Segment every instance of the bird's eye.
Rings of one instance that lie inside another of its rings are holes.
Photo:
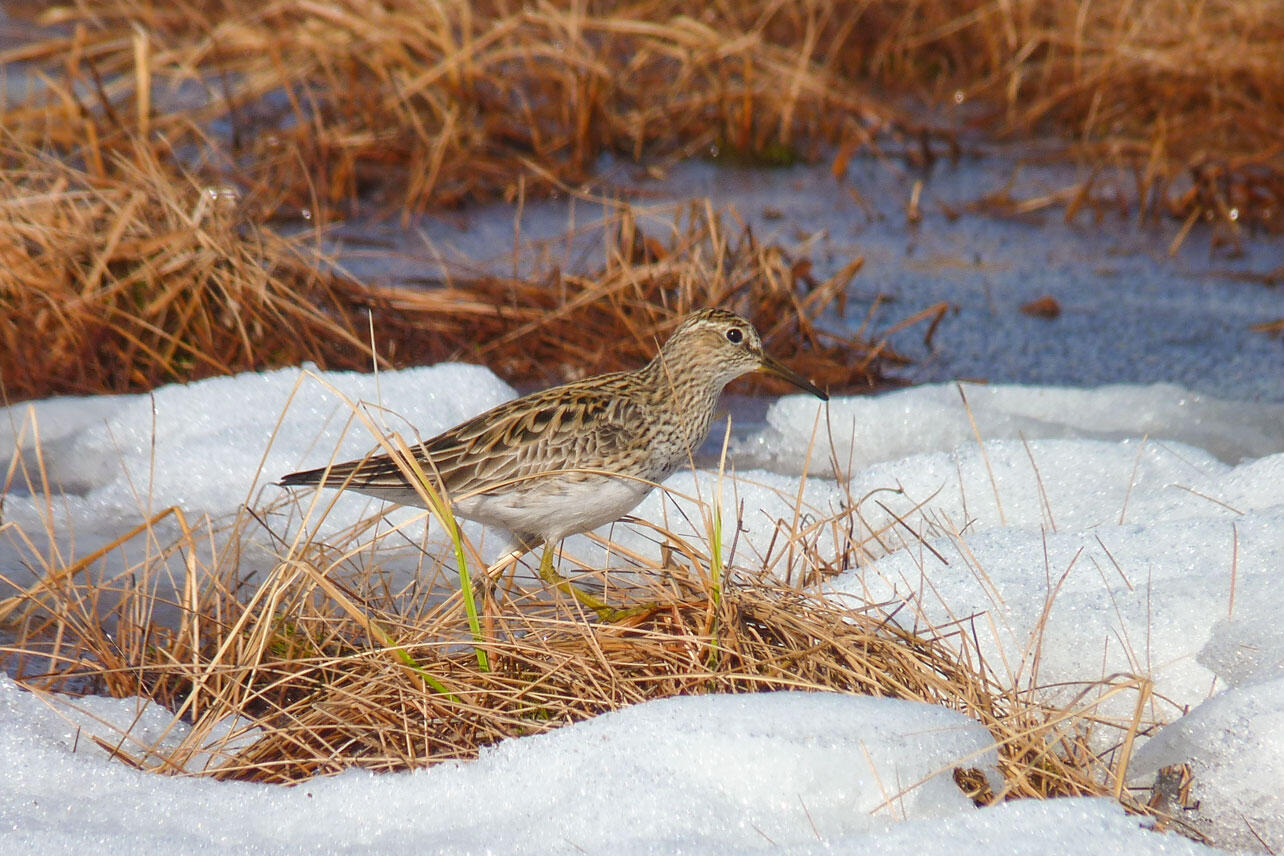
[[[729,342],[733,344],[740,344],[743,340],[743,333],[741,329],[734,327],[727,330],[725,335]]]

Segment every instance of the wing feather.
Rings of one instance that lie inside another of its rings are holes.
[[[543,474],[574,468],[601,468],[603,459],[618,458],[621,451],[638,450],[637,433],[647,422],[641,412],[645,405],[626,393],[630,385],[623,374],[595,378],[592,387],[574,384],[538,392],[495,407],[417,446],[415,455],[428,474],[437,473],[449,494],[456,498],[484,493]],[[349,489],[404,503],[414,493],[397,462],[389,455],[381,454],[287,475],[279,483],[284,486],[317,485]]]

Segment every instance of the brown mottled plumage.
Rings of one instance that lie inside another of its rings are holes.
[[[728,382],[750,371],[766,370],[825,400],[825,393],[763,352],[760,337],[748,321],[722,309],[705,309],[686,318],[651,362],[637,371],[606,374],[527,395],[491,409],[427,441],[413,450],[424,473],[437,476],[457,515],[507,530],[526,549],[603,525],[628,513],[661,481],[679,467],[706,438],[719,394]],[[392,457],[381,455],[287,475],[279,483],[284,486],[320,486],[352,490],[402,504],[424,506],[422,498]]]

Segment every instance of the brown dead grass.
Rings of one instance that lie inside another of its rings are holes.
[[[418,581],[396,590],[379,566],[381,551],[398,549],[399,537],[364,520],[328,541],[278,541],[279,558],[268,568],[244,561],[248,540],[280,526],[288,510],[279,505],[226,522],[190,524],[180,513],[156,515],[140,535],[164,544],[144,561],[104,573],[99,554],[73,565],[47,563],[43,577],[0,601],[0,622],[17,641],[0,651],[23,684],[42,690],[105,691],[154,699],[192,726],[180,745],[163,749],[127,739],[100,744],[131,766],[163,772],[285,783],[349,769],[398,770],[475,757],[481,748],[506,738],[534,734],[649,699],[688,694],[760,692],[781,689],[855,693],[917,700],[958,709],[990,729],[1000,753],[1006,790],[994,795],[963,761],[955,779],[979,800],[1111,793],[1115,769],[1087,747],[1094,723],[1093,705],[1059,711],[1041,705],[1033,688],[1004,687],[979,657],[967,629],[902,630],[882,606],[841,603],[758,570],[735,568],[732,583],[714,583],[705,547],[658,530],[668,545],[664,567],[629,562],[613,571],[607,597],[639,612],[613,625],[596,622],[570,599],[532,583],[497,578],[480,599],[482,637],[471,634],[458,590],[430,555]],[[787,534],[792,576],[817,578],[816,531],[843,523],[837,519]],[[251,726],[259,731],[251,745],[235,744]],[[230,736],[221,728],[235,716],[242,726]],[[488,667],[479,667],[476,648],[488,654]],[[1129,691],[1127,680],[1108,692]]]
[[[478,553],[466,538],[461,547],[478,593],[475,630],[451,569],[451,548],[419,542],[411,523],[390,527],[380,515],[356,521],[321,540],[315,533],[329,511],[328,498],[258,502],[226,521],[190,520],[177,508],[146,517],[135,531],[84,557],[62,552],[73,533],[59,531],[51,510],[42,531],[22,531],[11,521],[0,531],[35,575],[32,583],[0,578],[0,628],[14,642],[0,649],[2,665],[31,689],[145,696],[164,706],[191,728],[177,745],[146,744],[126,735],[101,745],[127,764],[159,772],[286,783],[356,767],[393,771],[471,757],[496,741],[538,733],[649,699],[688,694],[805,690],[895,697],[948,706],[976,719],[993,734],[1005,785],[991,794],[964,758],[954,776],[959,785],[981,803],[1007,798],[1109,793],[1140,812],[1120,781],[1134,735],[1153,726],[1154,699],[1144,678],[1112,676],[1084,686],[1077,702],[1063,710],[1047,706],[1037,685],[1013,685],[985,662],[969,623],[907,630],[904,605],[843,602],[820,593],[817,584],[840,569],[861,565],[885,531],[855,541],[854,511],[818,515],[800,503],[792,519],[780,519],[766,556],[718,540],[717,532],[739,532],[738,519],[713,526],[718,509],[698,503],[705,533],[692,539],[648,523],[661,546],[658,563],[613,544],[611,567],[585,567],[581,580],[599,580],[610,603],[632,610],[626,619],[602,624],[560,591],[502,573],[482,581]],[[57,507],[37,452],[16,459],[6,483]],[[1101,699],[1135,693],[1138,717],[1119,723],[1097,713]],[[1115,735],[1115,749],[1099,754],[1102,733]]]
[[[833,391],[871,389],[898,360],[875,330],[862,342],[827,339],[812,321],[842,303],[841,282],[856,273],[858,259],[827,283],[814,282],[807,260],[758,243],[723,214],[698,210],[665,241],[641,234],[626,210],[599,273],[550,271],[533,281],[461,276],[432,292],[369,288],[334,274],[309,234],[285,238],[271,224],[277,214],[307,210],[320,231],[334,208],[367,210],[375,198],[411,211],[498,196],[516,199],[580,186],[606,150],[637,158],[711,151],[768,163],[832,154],[837,175],[855,152],[898,150],[915,160],[929,159],[953,140],[908,117],[905,93],[937,108],[962,101],[965,124],[1017,139],[1059,128],[1069,152],[1094,166],[1087,181],[1034,200],[1011,200],[1003,189],[980,200],[975,209],[1003,213],[1060,205],[1068,215],[1124,209],[1182,220],[1173,247],[1201,220],[1217,223],[1214,240],[1236,246],[1245,225],[1277,227],[1284,205],[1284,33],[1273,1],[1034,2],[808,3],[687,4],[673,0],[565,5],[445,4],[223,0],[169,6],[129,0],[81,0],[58,7],[22,6],[58,30],[0,53],[35,85],[1,104],[0,382],[9,401],[56,393],[145,390],[160,383],[310,360],[330,369],[371,367],[367,313],[372,314],[380,355],[390,366],[449,358],[484,359],[513,383],[541,383],[638,363],[688,307],[731,304],[767,325],[772,347]]]
[[[587,180],[601,151],[690,153],[716,144],[747,155],[787,160],[841,135],[866,140],[898,112],[821,70],[811,52],[798,53],[798,39],[817,30],[818,22],[785,6],[734,9],[676,3],[541,5],[394,2],[373,4],[353,0],[263,3],[229,0],[166,7],[126,0],[80,3],[49,12],[44,19],[69,26],[72,35],[13,53],[53,65],[57,78],[46,97],[10,113],[5,122],[25,139],[68,151],[114,147],[141,134],[177,145],[213,121],[225,122],[225,148],[246,164],[253,179],[287,189],[297,205],[353,204],[371,188],[383,189],[410,210],[517,192],[520,180],[531,191]],[[194,107],[178,107],[163,94],[177,83],[200,92]],[[784,43],[766,33],[783,28],[794,35]]]
[[[755,0],[716,4],[653,0],[630,3],[446,4],[221,0],[171,7],[132,0],[81,0],[45,13],[70,34],[10,51],[5,59],[30,59],[46,71],[48,89],[5,112],[3,124],[25,142],[100,158],[140,137],[177,147],[217,127],[222,150],[218,166],[286,190],[282,197],[299,206],[349,205],[373,188],[409,210],[584,181],[604,150],[636,157],[718,150],[771,162],[818,156],[825,146],[839,146],[839,160],[897,139],[913,157],[931,157],[935,133],[904,108],[906,93],[940,116],[962,103],[964,126],[1018,139],[1057,131],[1071,154],[1095,168],[1091,183],[1056,200],[1075,209],[1097,194],[1121,196],[1143,214],[1215,220],[1233,231],[1245,223],[1279,226],[1284,172],[1284,29],[1277,0],[1107,0],[1103,2],[1012,0],[784,4]]]
[[[243,196],[167,166],[145,149],[118,158],[99,177],[29,149],[14,147],[0,152],[14,167],[0,172],[0,388],[10,401],[64,393],[145,391],[163,383],[308,362],[330,369],[368,370],[376,363],[370,345],[372,330],[381,365],[394,367],[457,359],[485,362],[512,383],[547,383],[644,364],[682,316],[711,304],[737,309],[759,323],[774,353],[834,391],[868,389],[882,382],[884,368],[904,361],[882,341],[830,336],[814,327],[815,318],[843,312],[848,281],[861,267],[859,257],[823,283],[811,276],[809,260],[759,242],[733,217],[699,205],[678,212],[665,239],[642,236],[632,210],[624,205],[605,227],[605,268],[584,275],[555,270],[533,279],[462,275],[432,289],[366,286],[339,273],[317,247],[318,231],[285,237],[261,222],[263,210],[275,204],[263,191]]]
[[[0,389],[10,401],[56,394],[136,391],[171,382],[308,359],[330,365],[371,365],[350,287],[319,269],[305,239],[289,240],[255,224],[232,193],[202,185],[196,178],[172,171],[143,151],[117,163],[114,177],[98,179],[30,150],[9,150],[11,168],[0,171]]]

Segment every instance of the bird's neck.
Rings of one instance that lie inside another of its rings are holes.
[[[672,406],[697,407],[712,407],[725,384],[717,379],[712,370],[703,366],[679,366],[662,351],[647,365],[639,371],[644,377],[648,388],[653,389]]]
[[[653,403],[664,412],[672,414],[681,422],[689,427],[688,446],[695,447],[702,443],[709,430],[714,408],[725,382],[716,377],[713,371],[702,366],[693,367],[676,365],[662,352],[646,366],[639,370],[645,387],[655,391],[658,399]]]

